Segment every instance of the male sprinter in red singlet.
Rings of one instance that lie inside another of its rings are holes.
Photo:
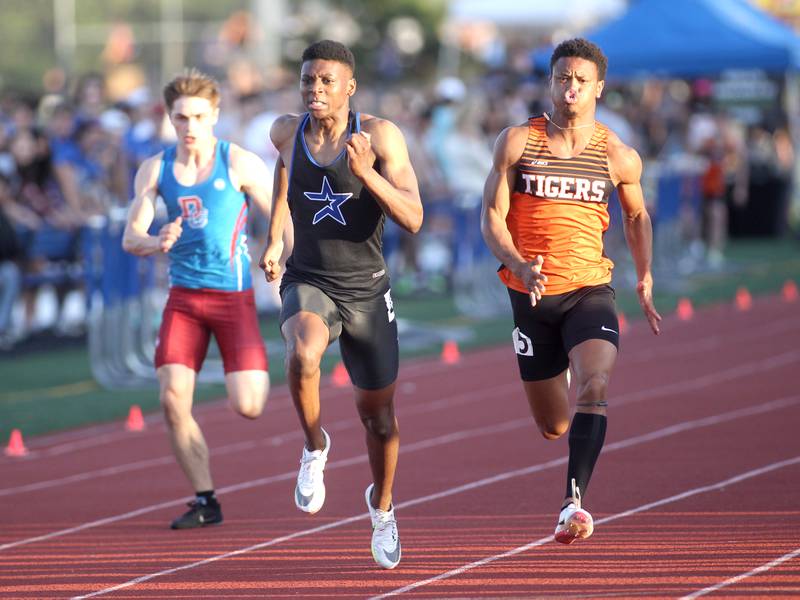
[[[211,333],[215,336],[223,358],[226,386],[230,404],[241,415],[251,419],[259,416],[267,399],[269,383],[267,355],[259,331],[249,268],[250,262],[245,235],[249,200],[268,215],[270,199],[264,183],[269,175],[264,163],[255,155],[215,137],[213,131],[219,115],[219,90],[215,80],[193,69],[174,79],[164,89],[164,102],[177,135],[177,144],[143,162],[135,177],[135,193],[123,239],[124,250],[142,256],[163,252],[169,257],[170,290],[158,338],[155,359],[162,403],[172,447],[179,463],[197,494],[189,510],[170,524],[173,529],[185,529],[220,523],[224,519],[213,489],[207,444],[191,412],[196,378],[206,355]],[[156,235],[148,235],[159,195],[166,204],[169,220]]]
[[[294,497],[297,508],[311,514],[320,510],[326,497],[322,473],[331,445],[330,435],[321,427],[319,389],[320,361],[328,345],[338,337],[342,358],[355,387],[356,405],[366,431],[366,441],[373,482],[364,493],[373,526],[372,551],[375,561],[384,568],[393,569],[400,561],[401,549],[392,501],[392,490],[400,438],[394,413],[393,398],[398,368],[398,334],[387,269],[382,254],[382,235],[386,215],[412,234],[420,230],[423,212],[416,179],[402,133],[392,122],[350,111],[350,98],[356,91],[353,53],[340,43],[326,40],[310,45],[302,55],[300,91],[307,113],[281,116],[272,127],[271,138],[280,155],[275,174],[272,217],[268,242],[260,263],[269,282],[279,276],[284,221],[291,210],[295,243],[281,282],[281,331],[286,343],[286,368],[291,394],[306,437]]]
[[[502,131],[496,143],[492,169],[485,184],[481,228],[487,244],[502,264],[499,275],[508,288],[514,317],[513,338],[523,385],[534,418],[545,439],[553,440],[564,434],[569,426],[568,377],[570,367],[577,381],[577,409],[569,431],[569,457],[565,498],[555,531],[555,540],[566,544],[591,535],[593,528],[592,516],[581,507],[581,493],[585,491],[605,439],[608,380],[617,356],[619,329],[611,280],[612,263],[603,253],[602,235],[609,225],[607,200],[616,186],[624,215],[624,232],[635,264],[639,301],[653,332],[658,335],[660,316],[652,303],[652,225],[644,204],[640,180],[643,165],[637,152],[623,144],[613,132],[595,120],[595,107],[604,85],[607,61],[599,47],[583,39],[573,39],[559,44],[552,53],[550,89],[553,111]]]

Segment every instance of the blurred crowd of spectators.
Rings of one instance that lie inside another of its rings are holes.
[[[151,106],[134,101],[110,107],[105,99],[103,77],[91,74],[78,82],[74,96],[50,95],[32,99],[5,93],[0,102],[0,228],[2,232],[0,277],[0,345],[7,345],[40,327],[35,318],[37,293],[45,283],[54,289],[60,304],[69,291],[79,286],[82,254],[81,236],[85,226],[102,224],[114,208],[125,207],[130,196],[133,169],[141,158],[160,149],[162,142],[152,120],[141,112],[151,111]],[[51,325],[65,334],[76,324],[56,318]],[[21,298],[21,316],[16,316],[13,308]]]
[[[27,98],[6,92],[0,99],[0,347],[5,347],[46,325],[64,333],[84,325],[82,318],[73,323],[61,313],[67,293],[81,289],[82,231],[123,213],[132,195],[133,175],[140,161],[172,142],[173,133],[163,112],[158,93],[139,87],[121,101],[107,101],[103,76],[89,75],[77,82],[74,92]],[[678,252],[693,247],[695,267],[722,268],[725,242],[728,233],[784,234],[795,157],[785,122],[767,111],[763,120],[748,124],[713,106],[708,82],[651,81],[607,88],[597,116],[640,152],[645,162],[645,193],[659,236],[660,219],[667,219],[660,207],[677,202]],[[360,85],[353,108],[387,117],[403,128],[426,208],[426,221],[420,236],[406,236],[397,228],[387,227],[386,249],[398,292],[447,291],[457,270],[485,252],[478,227],[481,194],[495,138],[503,128],[549,109],[546,77],[530,75],[529,65],[508,61],[515,67],[495,69],[469,82],[445,77],[425,88],[395,85],[384,87]],[[277,158],[267,136],[273,119],[283,112],[302,110],[296,88],[243,92],[225,82],[218,134],[259,154],[271,167]],[[49,323],[37,322],[36,300],[44,285],[54,292],[60,307]],[[251,252],[260,253],[266,228],[266,220],[251,215]],[[658,183],[668,174],[679,177],[678,198],[668,198]],[[276,302],[273,290],[261,306]],[[763,230],[753,231],[753,222],[763,222]],[[777,218],[763,219],[765,212],[776,212]]]
[[[729,236],[779,236],[787,234],[796,157],[787,123],[777,96],[773,104],[748,110],[723,105],[713,98],[713,80],[683,81],[651,80],[627,84],[607,84],[597,111],[597,119],[612,128],[624,142],[638,150],[644,161],[643,188],[656,231],[656,245],[662,266],[681,273],[725,269],[725,244]],[[451,77],[439,81],[428,93],[406,90],[383,94],[377,109],[398,121],[405,130],[426,204],[426,227],[431,225],[430,215],[446,212],[451,226],[462,227],[452,232],[450,266],[456,269],[465,262],[463,252],[479,253],[481,249],[462,242],[479,238],[477,217],[484,180],[490,166],[492,144],[504,127],[551,109],[546,74],[530,75],[530,64],[511,60],[517,69],[501,68],[467,84]],[[605,241],[614,259],[627,260],[620,226]],[[616,204],[612,209],[612,223],[620,221]],[[415,273],[425,273],[425,265],[416,262]],[[436,211],[437,204],[447,209]]]

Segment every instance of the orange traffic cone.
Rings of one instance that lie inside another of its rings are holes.
[[[22,435],[20,429],[13,429],[10,435],[8,444],[4,452],[6,456],[13,457],[18,457],[27,455],[29,452],[24,444]]]
[[[618,313],[619,333],[622,334],[627,331],[629,326],[626,317],[624,313],[620,312]]]
[[[145,429],[145,424],[140,407],[137,405],[132,405],[129,410],[129,413],[125,425],[125,429],[129,431],[141,431]]]
[[[784,285],[782,289],[782,295],[783,299],[787,302],[793,302],[797,301],[798,297],[798,288],[793,280],[787,280]]]
[[[335,387],[344,387],[350,384],[350,378],[346,368],[341,360],[335,367],[332,373],[332,382]]]
[[[752,309],[752,298],[750,293],[746,287],[739,287],[736,292],[735,299],[735,304],[738,310],[742,311],[746,311]]]
[[[446,364],[455,364],[459,362],[460,358],[460,352],[457,343],[453,340],[449,340],[444,342],[441,355],[441,360]]]
[[[688,321],[692,319],[693,315],[693,308],[690,298],[683,298],[679,299],[677,306],[677,315],[680,320],[684,321]]]

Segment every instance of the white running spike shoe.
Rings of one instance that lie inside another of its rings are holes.
[[[325,440],[325,447],[321,450],[309,451],[304,445],[301,458],[300,465],[294,497],[297,508],[311,514],[318,512],[324,504],[326,492],[324,482],[324,469],[332,441],[326,431],[321,429]]]
[[[371,545],[372,555],[377,564],[386,569],[393,569],[399,564],[401,557],[401,546],[393,506],[389,511],[373,508],[371,501],[371,496],[374,484],[370,484],[366,489],[365,498],[372,524],[373,530]]]
[[[591,515],[585,510],[581,508],[581,497],[579,488],[576,485],[574,477],[571,481],[572,489],[572,501],[561,510],[554,535],[556,541],[565,544],[570,544],[577,539],[585,539],[592,535],[593,531],[593,520]]]

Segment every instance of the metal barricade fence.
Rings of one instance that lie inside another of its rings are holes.
[[[137,257],[122,250],[122,239],[125,223],[125,210],[119,209],[104,217],[93,218],[87,227],[82,241],[85,266],[85,281],[88,309],[88,345],[91,370],[96,381],[108,389],[126,389],[158,386],[153,361],[161,317],[168,293],[166,258],[159,256]],[[223,380],[221,361],[216,355],[207,359],[199,382],[217,382]]]
[[[656,163],[653,166],[654,187],[652,200],[655,208],[651,211],[654,230],[654,270],[667,281],[677,281],[676,275],[686,275],[697,271],[703,267],[704,254],[701,234],[702,212],[702,200],[700,188],[700,173],[697,165],[690,162],[667,165]]]
[[[455,199],[452,205],[453,231],[452,247],[453,253],[452,282],[455,305],[461,313],[478,318],[486,318],[509,312],[507,290],[497,276],[498,261],[491,252],[483,239],[480,226],[481,196],[465,196]]]
[[[679,281],[672,275],[692,273],[701,268],[703,256],[700,229],[702,209],[699,181],[700,172],[698,166],[690,161],[666,165],[654,161],[643,175],[642,185],[654,227],[654,270],[666,281]],[[452,249],[453,255],[452,278],[455,303],[460,312],[475,317],[489,317],[508,312],[508,294],[496,275],[499,263],[483,241],[480,229],[480,198],[462,198],[452,203],[449,208],[453,220]],[[635,288],[636,272],[624,237],[623,218],[616,190],[609,201],[610,226],[604,237],[604,251],[615,263],[614,281],[617,286]]]

